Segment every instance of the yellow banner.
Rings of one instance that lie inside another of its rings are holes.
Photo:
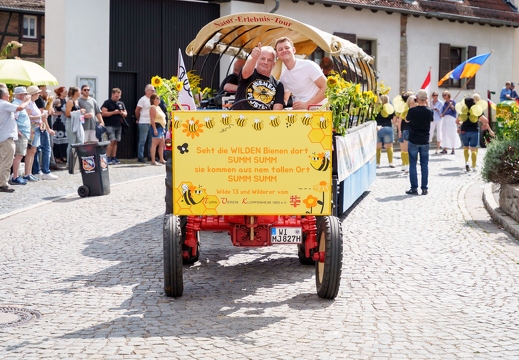
[[[331,214],[332,162],[332,114],[328,111],[178,111],[173,114],[172,124],[173,188],[173,212],[177,215],[326,215]]]

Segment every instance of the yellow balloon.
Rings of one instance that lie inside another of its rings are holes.
[[[384,104],[383,108],[388,115],[393,113],[394,112],[394,108],[391,104],[387,103],[385,104]]]
[[[467,120],[468,116],[466,113],[462,113],[464,114],[460,114],[459,117],[460,121],[463,122]]]
[[[478,105],[473,105],[471,108],[471,114],[477,117],[481,116],[483,112],[483,109]]]
[[[464,103],[465,102],[460,102],[455,105],[455,109],[458,114],[460,114],[464,111],[462,111],[462,107],[464,106],[466,107]]]
[[[470,115],[469,118],[472,123],[476,123],[477,122],[479,117],[474,115]]]
[[[384,108],[383,107],[380,113],[382,116],[382,117],[387,118],[389,114],[386,112]]]
[[[476,103],[476,105],[477,105],[481,107],[483,111],[487,110],[488,106],[488,102],[483,100],[481,100]]]
[[[403,100],[401,96],[399,95],[400,96],[396,96],[393,100],[393,105],[396,113],[401,114],[405,109],[406,104]]]

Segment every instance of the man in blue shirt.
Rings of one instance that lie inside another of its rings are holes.
[[[518,97],[518,95],[516,91],[515,90],[515,83],[513,82],[511,82],[511,88],[510,86],[511,91],[510,98],[511,96],[512,100],[516,100]]]
[[[507,81],[505,84],[505,87],[501,90],[500,97],[500,101],[513,100],[511,96],[511,91],[512,93],[511,86],[511,82]]]

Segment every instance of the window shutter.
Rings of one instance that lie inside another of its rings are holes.
[[[477,55],[477,47],[473,46],[468,46],[467,53],[467,59],[469,59]],[[476,87],[476,75],[474,75],[473,79],[468,82],[466,88],[467,89],[475,89]]]
[[[449,72],[454,69],[450,69],[450,44],[446,44],[440,43],[439,60],[439,76],[438,81],[442,78]],[[451,84],[451,80],[447,80],[440,86],[443,87],[447,87]]]

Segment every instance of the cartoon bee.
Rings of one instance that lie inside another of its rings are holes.
[[[213,128],[215,124],[214,119],[212,118],[207,118],[203,119],[205,120],[205,126],[209,129]]]
[[[196,132],[198,129],[198,127],[194,120],[192,119],[193,120],[189,120],[188,126],[188,130],[191,132]]]
[[[181,120],[176,116],[174,116],[174,128],[176,129],[180,128],[181,124]]]
[[[302,121],[303,125],[307,126],[311,124],[312,117],[311,115],[307,113],[307,115],[306,113],[302,119]]]
[[[264,125],[262,120],[258,119],[254,119],[254,121],[253,128],[258,131],[261,131],[263,129]]]
[[[288,114],[286,120],[288,124],[293,124],[295,123],[297,119],[297,115],[293,114]]]
[[[270,116],[270,125],[274,127],[278,127],[280,124],[280,120],[279,116]]]
[[[203,196],[201,197],[199,201],[195,201],[193,198],[193,194],[194,195],[198,196],[203,195],[203,189],[199,186],[197,189],[195,186],[189,186],[186,184],[182,184],[182,193],[183,201],[188,205],[195,205],[203,201]]]
[[[231,121],[232,116],[231,116],[227,114],[222,114],[222,118],[221,121],[223,125],[229,125]]]
[[[262,85],[257,85],[255,84],[251,87],[253,87],[253,95],[254,99],[257,99],[265,103],[269,103],[274,98],[275,94],[275,92]]]
[[[321,129],[325,129],[328,128],[329,124],[328,120],[326,118],[322,117],[320,117],[320,121],[319,125]]]
[[[325,171],[329,168],[330,164],[330,153],[331,152],[327,151],[324,153],[318,153],[320,154],[313,153],[310,157],[309,155],[311,167],[312,166],[315,170],[321,171]]]
[[[245,115],[240,115],[238,119],[237,118],[236,123],[239,127],[243,127],[246,126],[247,122],[247,119],[243,116]]]

